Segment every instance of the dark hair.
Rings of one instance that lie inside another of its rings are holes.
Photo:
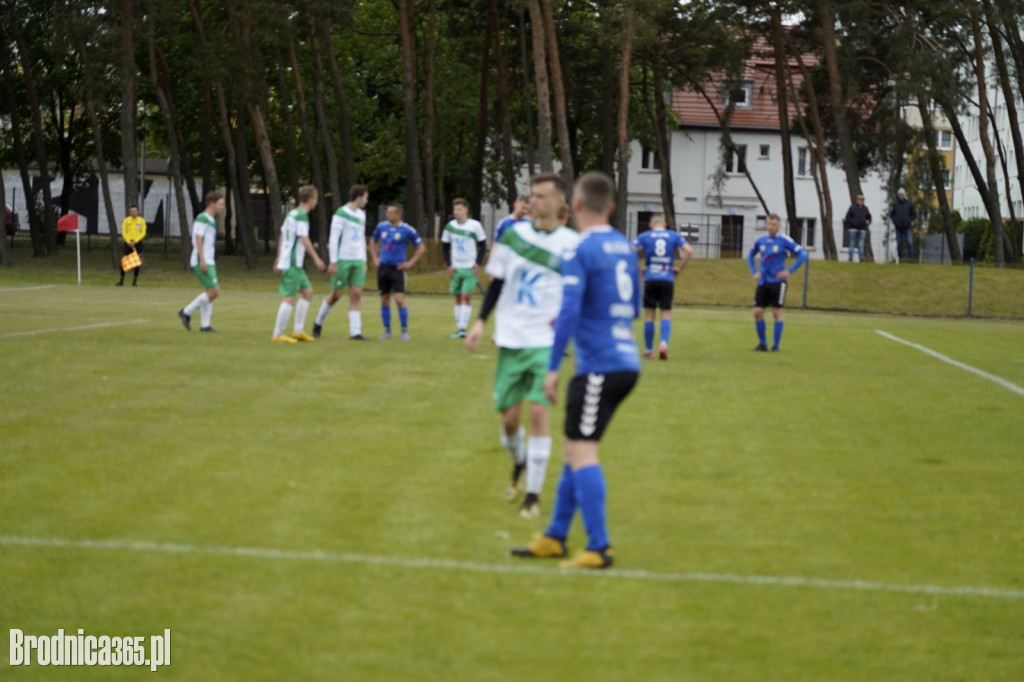
[[[532,176],[530,180],[531,186],[549,182],[555,185],[557,191],[564,196],[567,192],[568,187],[563,177],[557,173],[551,172],[546,172]]]
[[[667,223],[664,213],[652,213],[649,219],[649,224],[657,222]]]
[[[134,209],[138,209],[139,208],[137,203],[133,203],[129,205],[128,209],[130,210],[134,208]]]
[[[605,173],[598,171],[592,171],[584,174],[577,181],[575,187],[575,196],[579,198],[586,210],[596,213],[608,214],[614,205],[615,195],[615,187],[611,178]]]
[[[312,185],[304,185],[299,188],[297,198],[300,204],[304,203],[318,196],[318,191],[316,187]]]
[[[520,201],[529,202],[530,200],[530,196],[526,194],[521,194],[516,197],[515,201]]]
[[[205,196],[205,206],[207,207],[215,203],[224,198],[223,194],[218,191],[209,191]]]
[[[359,184],[354,184],[356,185],[352,185],[349,191],[349,201],[351,202],[356,200],[360,197],[368,193],[368,186]]]
[[[453,200],[453,206],[459,206],[459,205],[469,208],[469,203],[466,199],[462,198],[457,198]]]
[[[767,216],[766,220],[774,219],[775,220],[781,223],[781,219],[779,215],[776,213],[771,213]]]
[[[387,206],[397,209],[400,214],[404,214],[404,207],[402,204],[398,203],[392,203]]]

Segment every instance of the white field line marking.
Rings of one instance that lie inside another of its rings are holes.
[[[905,340],[890,334],[881,330],[874,330],[880,335],[891,340],[905,345],[920,351],[937,359],[953,366],[975,374],[991,381],[1019,395],[1024,396],[1024,388],[1007,380],[974,367],[967,365],[928,348]]]
[[[77,331],[108,327],[129,325],[142,323],[148,321],[144,319],[136,319],[127,321],[102,323],[73,327],[69,327],[53,328],[10,333],[0,335],[0,339],[51,333]]]
[[[405,568],[465,571],[483,573],[538,575],[595,576],[617,579],[662,582],[707,582],[762,586],[775,586],[956,596],[981,597],[1008,600],[1024,600],[1024,590],[967,586],[949,586],[904,584],[851,580],[835,580],[794,576],[745,575],[725,573],[695,572],[653,572],[644,570],[620,569],[564,572],[534,563],[517,563],[497,564],[424,557],[416,558],[321,551],[301,551],[265,548],[206,546],[123,540],[71,540],[55,538],[0,536],[0,546],[20,546],[150,552],[160,553],[209,555],[346,564],[356,564]]]
[[[9,291],[13,292],[28,291],[45,289],[56,288],[57,285],[39,285],[41,286],[19,287],[0,287],[0,291]]]

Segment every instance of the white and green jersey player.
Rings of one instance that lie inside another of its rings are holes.
[[[191,315],[198,309],[201,313],[201,331],[210,332],[215,331],[210,325],[212,313],[212,303],[219,295],[219,284],[215,262],[216,230],[216,218],[224,212],[225,201],[221,193],[213,191],[205,196],[205,209],[196,216],[192,226],[192,249],[190,264],[204,291],[178,313],[179,318],[186,329],[191,330]]]
[[[338,209],[332,218],[328,248],[329,252],[329,264],[328,273],[331,277],[331,291],[322,303],[313,326],[313,337],[320,337],[323,325],[334,304],[340,299],[344,288],[348,285],[350,304],[349,308],[350,340],[364,340],[361,331],[361,297],[366,276],[366,217],[364,208],[368,200],[368,188],[364,185],[354,185],[349,192],[350,201]]]
[[[486,271],[492,278],[481,312],[467,338],[467,346],[472,352],[482,336],[485,322],[492,309],[496,311],[494,340],[499,349],[494,388],[495,407],[501,413],[508,451],[514,463],[509,499],[514,499],[517,493],[517,480],[524,464],[526,469],[526,497],[520,510],[520,515],[534,517],[540,515],[539,500],[552,447],[547,415],[549,403],[544,394],[543,385],[554,337],[553,323],[560,310],[563,286],[561,264],[563,255],[575,249],[579,238],[575,232],[559,224],[558,212],[564,206],[565,183],[557,174],[542,174],[531,179],[531,221],[518,222],[507,228],[492,248]],[[531,430],[524,452],[523,432],[520,428],[520,409],[522,400],[528,401]]]
[[[442,248],[450,279],[450,292],[455,298],[454,315],[457,329],[451,338],[465,338],[467,327],[471,317],[471,296],[478,283],[476,271],[486,253],[487,237],[480,222],[469,217],[469,203],[463,199],[456,199],[453,203],[453,211],[455,218],[446,225],[441,236]]]
[[[288,213],[281,227],[278,243],[278,254],[274,268],[281,273],[279,292],[284,298],[279,308],[272,337],[274,342],[293,343],[300,341],[312,341],[313,337],[304,333],[305,319],[313,293],[312,285],[304,269],[304,262],[307,251],[321,272],[328,268],[316,252],[309,237],[309,214],[318,204],[318,190],[310,185],[299,187],[297,207]],[[294,307],[295,313],[294,330],[292,336],[285,336],[284,330]]]

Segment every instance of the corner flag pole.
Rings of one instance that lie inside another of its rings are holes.
[[[78,272],[77,282],[78,286],[81,286],[81,277],[82,271],[81,262],[80,239],[80,229],[76,227],[75,231],[76,235],[77,268]]]

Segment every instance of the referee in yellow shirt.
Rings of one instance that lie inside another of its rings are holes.
[[[138,206],[132,205],[129,209],[129,216],[123,220],[121,228],[121,235],[124,242],[123,255],[127,255],[136,250],[141,254],[143,249],[142,242],[146,236],[147,228],[145,219],[139,215]],[[133,275],[132,286],[136,286],[141,266],[132,269]],[[122,268],[119,282],[115,286],[124,286],[125,272]]]

